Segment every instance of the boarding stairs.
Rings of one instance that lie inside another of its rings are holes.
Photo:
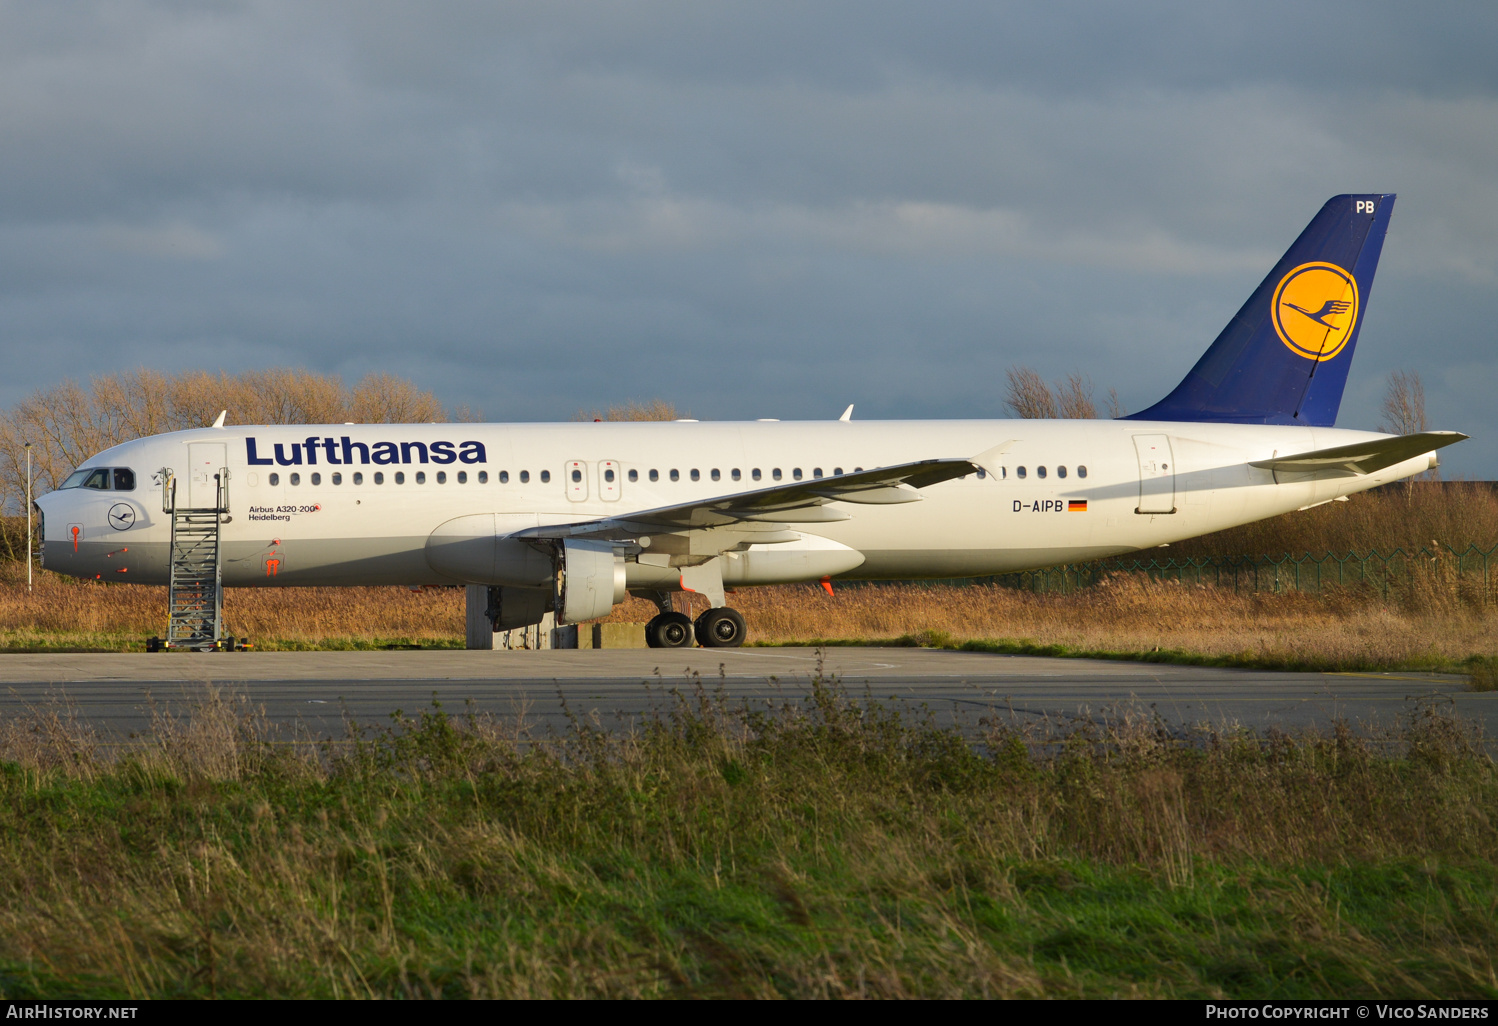
[[[212,492],[216,499],[213,507],[180,507],[177,503],[177,480],[170,470],[163,470],[163,512],[171,517],[171,538],[169,588],[169,618],[166,638],[158,642],[159,648],[172,649],[215,650],[234,647],[234,640],[223,637],[221,525],[229,513],[227,468],[222,468],[213,475],[215,485]],[[195,488],[196,495],[207,489]]]

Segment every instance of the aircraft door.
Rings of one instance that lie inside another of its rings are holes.
[[[599,481],[600,498],[605,501],[615,501],[619,499],[621,494],[621,470],[617,461],[607,460],[599,462],[600,483]]]
[[[184,508],[201,509],[214,509],[218,502],[218,483],[214,478],[226,465],[226,443],[193,442],[188,444],[189,452],[189,466],[186,478],[186,494],[182,494],[182,482],[178,484],[177,503]]]
[[[1168,436],[1163,434],[1141,434],[1133,436],[1138,459],[1140,482],[1139,502],[1135,512],[1139,514],[1169,514],[1175,512],[1175,477],[1174,460]]]
[[[570,501],[577,502],[585,501],[589,498],[588,467],[584,461],[568,461],[565,466],[564,471],[566,483],[567,496]]]

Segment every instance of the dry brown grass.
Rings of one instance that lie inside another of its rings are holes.
[[[818,640],[879,641],[930,635],[955,640],[1008,640],[1082,651],[1136,653],[1178,651],[1255,663],[1352,667],[1447,666],[1478,656],[1498,656],[1498,603],[1465,600],[1451,587],[1419,581],[1413,590],[1388,602],[1372,591],[1329,591],[1321,595],[1250,593],[1119,576],[1101,586],[1065,595],[1038,594],[993,586],[839,585],[833,597],[813,585],[740,589],[729,600],[749,621],[751,643],[786,643]],[[228,589],[224,608],[229,631],[268,649],[400,645],[462,646],[464,624],[463,589],[341,588]],[[0,649],[82,648],[120,650],[164,632],[165,588],[74,582],[43,573],[30,596],[13,568],[0,578]],[[643,622],[655,613],[652,604],[633,598],[615,610],[610,622]],[[706,600],[693,596],[690,611],[701,612]]]
[[[415,591],[402,587],[350,588],[226,589],[224,604],[227,632],[279,648],[393,644],[462,645],[464,629],[464,595],[462,589],[440,588]],[[38,574],[33,592],[26,592],[24,567],[0,567],[0,649],[56,648],[67,647],[118,650],[166,632],[166,588],[76,581],[45,573]]]
[[[1174,650],[1221,658],[1245,658],[1262,664],[1389,667],[1450,665],[1477,655],[1498,655],[1498,605],[1471,603],[1430,584],[1388,603],[1372,592],[1330,591],[1322,595],[1246,593],[1131,577],[1117,577],[1095,588],[1064,595],[1038,594],[994,586],[875,585],[837,588],[833,597],[813,585],[742,589],[730,599],[750,623],[750,643],[896,639],[928,634],[956,641],[1006,639],[1083,651],[1136,653]],[[651,614],[649,604],[635,601],[615,611],[615,620],[644,620]]]
[[[1401,546],[1407,550],[1449,547],[1462,551],[1472,544],[1485,551],[1498,544],[1498,487],[1492,482],[1415,482],[1387,487],[1351,497],[1348,502],[1335,502],[1177,543],[1157,555],[1185,556],[1302,553],[1389,551]]]

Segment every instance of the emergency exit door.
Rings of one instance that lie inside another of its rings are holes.
[[[1175,512],[1175,470],[1170,440],[1166,434],[1141,434],[1134,437],[1139,469],[1139,500],[1135,512],[1139,514],[1169,514]]]

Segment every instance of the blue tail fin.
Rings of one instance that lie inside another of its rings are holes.
[[[1395,198],[1394,194],[1340,195],[1328,201],[1182,382],[1158,404],[1126,419],[1283,424],[1334,425]]]

